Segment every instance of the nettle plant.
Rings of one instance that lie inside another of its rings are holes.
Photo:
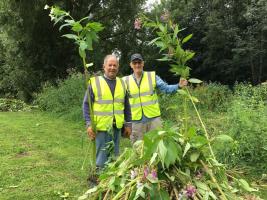
[[[51,6],[46,5],[44,9],[49,9],[50,13],[49,15],[51,19],[55,25],[59,23],[63,24],[59,27],[59,32],[64,28],[70,28],[70,33],[61,36],[72,40],[77,45],[79,54],[81,58],[83,65],[85,79],[85,83],[86,89],[90,84],[89,68],[93,66],[93,63],[87,63],[87,59],[89,59],[89,51],[93,51],[93,43],[98,41],[99,38],[98,33],[102,31],[104,28],[102,24],[97,22],[90,21],[90,17],[85,17],[77,21],[71,16],[69,12],[67,12],[56,6]],[[95,147],[95,141],[89,141],[88,149],[85,153],[91,155],[90,164],[92,176],[94,176],[96,168],[95,163],[96,148]],[[88,101],[90,109],[90,116],[92,120],[94,115],[91,102],[90,95],[88,95]],[[95,127],[93,119],[91,123],[93,128]],[[84,159],[83,166],[85,162]]]
[[[249,186],[248,182],[241,178],[237,178],[231,170],[227,170],[225,165],[217,161],[211,147],[211,143],[226,141],[230,143],[233,139],[226,135],[219,135],[214,138],[210,138],[203,122],[200,116],[195,104],[198,100],[190,94],[187,88],[178,91],[193,104],[197,115],[203,130],[203,134],[198,131],[196,127],[190,127],[185,119],[182,126],[178,127],[176,126],[157,131],[152,131],[144,135],[144,139],[135,143],[133,148],[128,148],[112,163],[108,163],[105,169],[99,177],[100,183],[86,192],[78,199],[110,199],[114,200],[123,199],[127,199],[134,200],[139,199],[164,200],[175,199],[180,200],[193,199],[198,200],[207,199],[211,199],[215,200],[220,199],[224,200],[261,199],[251,193],[258,191]],[[141,29],[143,24],[143,28],[151,28],[156,31],[157,37],[149,43],[159,47],[164,57],[160,60],[167,60],[171,62],[171,71],[185,78],[189,78],[189,68],[186,64],[194,55],[193,51],[184,50],[181,45],[188,41],[192,36],[191,34],[183,39],[178,38],[178,33],[182,31],[177,24],[173,24],[168,18],[166,13],[160,18],[164,21],[153,21],[144,16],[136,20],[134,25],[136,29]],[[199,83],[202,81],[195,79],[188,79],[193,83]]]

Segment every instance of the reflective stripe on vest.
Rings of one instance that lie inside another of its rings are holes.
[[[98,76],[96,77],[91,78],[91,82],[92,88],[94,95],[95,98],[93,104],[94,116],[94,120],[96,125],[96,129],[99,130],[104,131],[108,130],[112,125],[113,127],[113,121],[115,117],[116,127],[118,128],[122,128],[124,121],[124,107],[125,91],[125,87],[124,83],[120,78],[116,78],[116,84],[113,98],[110,88],[107,83],[105,79],[101,76]]]
[[[129,93],[129,100],[131,108],[132,120],[140,120],[142,116],[142,112],[144,113],[146,117],[150,118],[160,116],[160,111],[158,102],[158,98],[155,90],[156,84],[156,77],[155,72],[143,72],[143,74],[139,88],[138,86],[132,75],[124,77],[124,79],[127,89]]]

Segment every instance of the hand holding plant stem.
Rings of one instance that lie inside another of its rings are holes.
[[[85,22],[89,20],[89,17],[85,17],[77,21],[70,15],[70,13],[63,10],[58,7],[54,6],[50,6],[46,5],[44,9],[50,9],[50,13],[49,15],[55,26],[59,22],[64,24],[60,26],[59,30],[65,27],[69,27],[72,33],[63,35],[61,37],[65,37],[74,41],[74,42],[78,47],[78,51],[80,56],[82,60],[84,70],[85,82],[86,90],[90,84],[90,79],[88,69],[94,65],[91,63],[87,64],[86,60],[88,56],[87,52],[93,50],[93,42],[98,42],[99,37],[98,36],[98,32],[102,31],[104,28],[101,23],[95,22]],[[91,165],[94,171],[95,169],[95,150],[95,141],[90,141],[89,144],[90,153],[93,159],[91,159]],[[95,132],[94,115],[90,96],[88,93],[88,102],[90,110],[91,128],[91,132]],[[91,139],[94,139],[93,134]]]
[[[181,79],[178,84],[185,88],[185,90],[179,90],[180,93],[186,97],[184,99],[185,129],[186,132],[188,128],[187,122],[188,118],[187,117],[187,98],[189,98],[192,103],[197,114],[199,120],[203,129],[204,129],[205,135],[207,139],[210,152],[212,159],[216,160],[216,159],[211,146],[209,136],[205,126],[196,107],[195,102],[199,101],[194,97],[192,97],[189,91],[186,87],[187,83],[186,79],[188,79],[190,74],[190,69],[187,65],[187,62],[192,59],[195,53],[189,50],[184,50],[181,46],[192,38],[192,33],[182,39],[179,38],[178,35],[183,29],[179,29],[178,24],[174,24],[171,19],[169,19],[170,14],[166,13],[160,17],[162,23],[157,19],[155,22],[144,16],[141,17],[144,22],[144,26],[147,27],[152,28],[157,31],[156,33],[158,37],[152,40],[149,44],[153,44],[160,48],[160,52],[166,52],[162,58],[157,60],[163,61],[167,61],[171,63],[170,65],[171,67],[170,71],[177,75],[181,75]],[[217,184],[218,189],[223,197],[222,199],[226,199],[225,195],[219,185]],[[202,81],[195,79],[189,79],[190,83],[201,83]]]

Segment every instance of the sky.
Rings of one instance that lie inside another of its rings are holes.
[[[150,5],[156,3],[160,3],[160,0],[147,0],[146,2],[146,6],[144,7],[147,7],[149,10]]]

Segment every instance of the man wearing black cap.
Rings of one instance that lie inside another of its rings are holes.
[[[156,90],[156,88],[165,93],[172,93],[178,90],[178,89],[187,85],[187,80],[183,79],[180,79],[179,84],[169,85],[160,78],[154,71],[148,72],[143,70],[144,65],[144,61],[142,57],[139,53],[136,53],[131,56],[130,65],[133,70],[133,74],[130,75],[123,78],[126,84],[128,93],[131,110],[132,122],[132,133],[130,137],[132,143],[143,138],[143,134],[150,131],[161,127],[162,123],[161,124],[160,112]]]

